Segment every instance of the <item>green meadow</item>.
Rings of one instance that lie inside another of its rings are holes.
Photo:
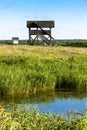
[[[26,45],[0,45],[0,95],[23,95],[27,96],[30,94],[39,92],[44,91],[44,92],[53,91],[56,89],[75,89],[75,91],[87,91],[87,48],[71,47],[65,47],[61,46],[55,47],[32,46]]]

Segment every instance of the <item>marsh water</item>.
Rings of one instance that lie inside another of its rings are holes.
[[[68,112],[73,112],[84,113],[87,109],[87,92],[83,91],[85,92],[78,92],[80,93],[71,90],[63,91],[59,91],[59,90],[54,92],[42,93],[36,94],[26,97],[23,96],[19,98],[17,96],[15,97],[0,97],[0,106],[5,106],[8,111],[15,108],[16,107],[18,107],[20,110],[20,107],[22,107],[28,110],[28,109],[32,108],[36,108],[40,111],[38,112],[50,112],[56,114],[66,114]]]

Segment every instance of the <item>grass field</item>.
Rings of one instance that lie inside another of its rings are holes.
[[[0,45],[0,94],[3,95],[13,95],[17,94],[21,95],[22,94],[29,95],[30,93],[34,93],[42,91],[50,91],[56,89],[64,89],[62,88],[69,89],[74,89],[77,91],[87,90],[87,48],[64,47],[61,46],[57,47],[46,47],[38,46],[18,45],[19,46],[11,45]]]

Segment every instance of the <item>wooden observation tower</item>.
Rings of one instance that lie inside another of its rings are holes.
[[[39,38],[40,40],[41,38],[42,42],[44,42],[49,45],[53,45],[53,41],[54,39],[51,35],[51,30],[54,26],[54,21],[27,21],[27,26],[29,29],[29,36],[30,44],[33,45],[36,39],[38,43]]]

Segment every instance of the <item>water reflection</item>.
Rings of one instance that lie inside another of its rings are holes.
[[[12,109],[16,107],[18,107],[22,105],[24,108],[29,109],[31,105],[32,109],[33,107],[37,107],[38,108],[40,112],[48,112],[57,113],[55,114],[60,113],[64,113],[64,114],[68,111],[77,111],[83,113],[84,113],[87,107],[87,94],[86,92],[82,93],[78,93],[74,91],[58,91],[54,92],[42,93],[32,95],[27,97],[0,97],[0,104],[1,106],[5,106],[8,109]]]

